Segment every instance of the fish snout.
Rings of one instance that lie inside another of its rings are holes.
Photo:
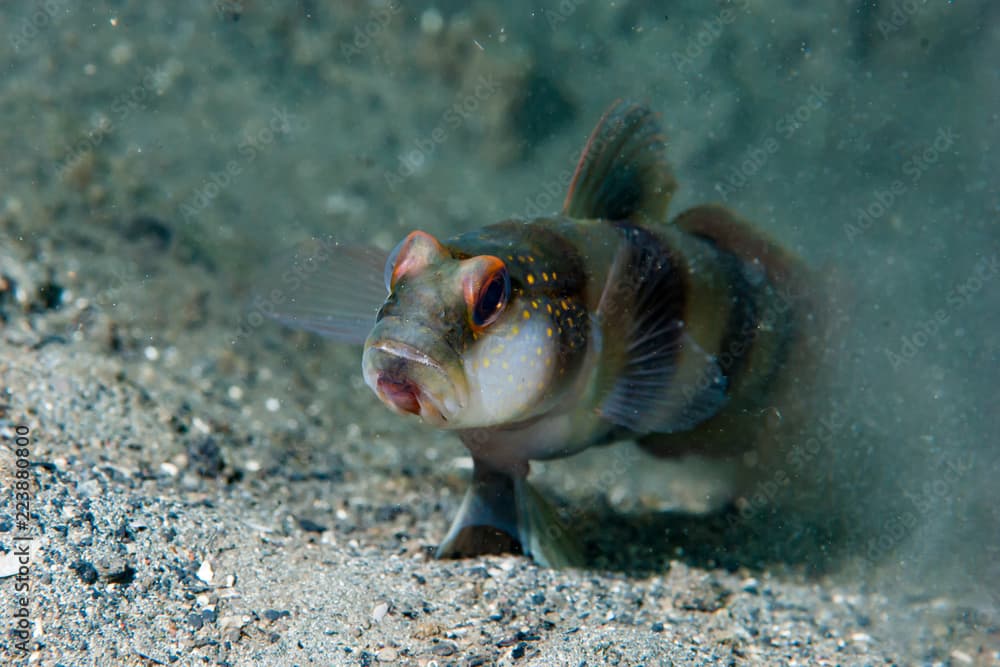
[[[372,337],[367,343],[363,359],[363,370],[366,383],[387,406],[402,414],[415,414],[434,425],[445,426],[467,402],[464,374],[460,360],[449,347],[433,346],[431,352],[395,338]]]

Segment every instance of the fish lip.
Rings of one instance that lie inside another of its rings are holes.
[[[445,376],[446,374],[444,368],[437,362],[427,355],[410,345],[398,341],[388,340],[383,340],[371,345],[369,349],[380,351],[389,355],[412,361],[431,368]]]
[[[372,352],[377,352],[425,366],[441,376],[447,382],[454,392],[455,400],[447,401],[426,390],[425,387],[417,385],[415,397],[420,406],[419,416],[427,423],[440,427],[448,426],[449,417],[467,404],[467,397],[463,394],[461,385],[451,378],[443,366],[428,355],[408,344],[396,340],[386,339],[370,343],[365,352],[365,356]],[[378,386],[379,378],[392,376],[385,371],[381,370],[370,373],[366,372],[366,383],[372,388],[382,401],[399,414],[411,414],[401,410],[391,401],[387,401]]]

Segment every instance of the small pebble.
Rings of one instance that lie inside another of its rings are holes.
[[[288,610],[282,610],[268,609],[263,612],[263,616],[270,622],[274,622],[283,617],[290,617],[291,615]]]
[[[207,559],[202,562],[196,574],[197,578],[207,584],[211,584],[214,577],[214,571],[210,562]]]
[[[374,606],[372,613],[372,618],[376,623],[380,623],[389,611],[390,607],[389,603],[385,602],[380,602]]]
[[[92,563],[82,560],[78,560],[70,566],[84,583],[93,585],[98,579],[98,572]]]
[[[265,402],[265,408],[270,412],[277,412],[280,408],[280,402],[278,399],[271,397],[273,398],[268,398]]]
[[[664,629],[664,625],[660,622],[656,622],[652,624],[651,628],[652,632],[657,633],[661,633]]]
[[[435,656],[445,657],[453,655],[457,651],[457,647],[455,644],[448,642],[441,642],[433,647],[431,651]]]
[[[972,657],[968,654],[960,650],[956,649],[951,651],[950,656],[957,661],[966,664],[971,664],[974,662]]]
[[[19,572],[20,566],[16,555],[11,552],[0,557],[0,579],[11,577]]]
[[[511,651],[511,659],[517,660],[524,656],[526,648],[526,643],[522,642],[514,647]]]
[[[301,529],[307,532],[311,532],[322,533],[326,531],[328,527],[306,518],[298,518],[297,521]]]

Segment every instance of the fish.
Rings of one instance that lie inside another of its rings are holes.
[[[411,231],[388,253],[333,241],[301,254],[292,296],[270,314],[284,324],[364,347],[361,362],[364,381],[378,399],[393,412],[457,434],[473,460],[472,481],[436,556],[453,558],[504,552],[523,553],[544,567],[574,567],[584,563],[579,539],[528,479],[531,462],[565,458],[592,447],[632,440],[653,456],[670,458],[694,454],[723,457],[743,455],[764,440],[780,395],[801,391],[809,377],[802,370],[816,310],[807,290],[808,272],[801,260],[720,204],[699,205],[669,219],[667,209],[676,187],[659,118],[645,105],[619,99],[604,113],[582,151],[560,213],[528,220],[511,218],[442,241],[422,230]]]

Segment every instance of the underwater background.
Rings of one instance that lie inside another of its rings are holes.
[[[731,2],[465,2],[208,0],[164,3],[27,0],[0,4],[0,623],[0,664],[212,664],[1000,664],[1000,392],[1000,5],[991,2],[735,0]],[[835,329],[810,400],[815,424],[787,465],[764,460],[757,492],[720,507],[708,463],[651,461],[628,443],[539,466],[540,478],[588,536],[588,570],[547,572],[516,556],[437,562],[428,557],[461,499],[470,461],[457,439],[387,412],[362,382],[359,350],[280,328],[253,297],[279,282],[270,262],[305,238],[321,236],[391,248],[413,228],[444,238],[507,218],[557,213],[583,143],[602,112],[618,97],[641,101],[661,115],[679,187],[670,214],[707,202],[722,202],[797,254],[825,280]],[[21,603],[20,543],[30,544],[30,604]],[[30,520],[21,524],[17,482],[30,470]],[[28,457],[14,443],[30,432]]]

